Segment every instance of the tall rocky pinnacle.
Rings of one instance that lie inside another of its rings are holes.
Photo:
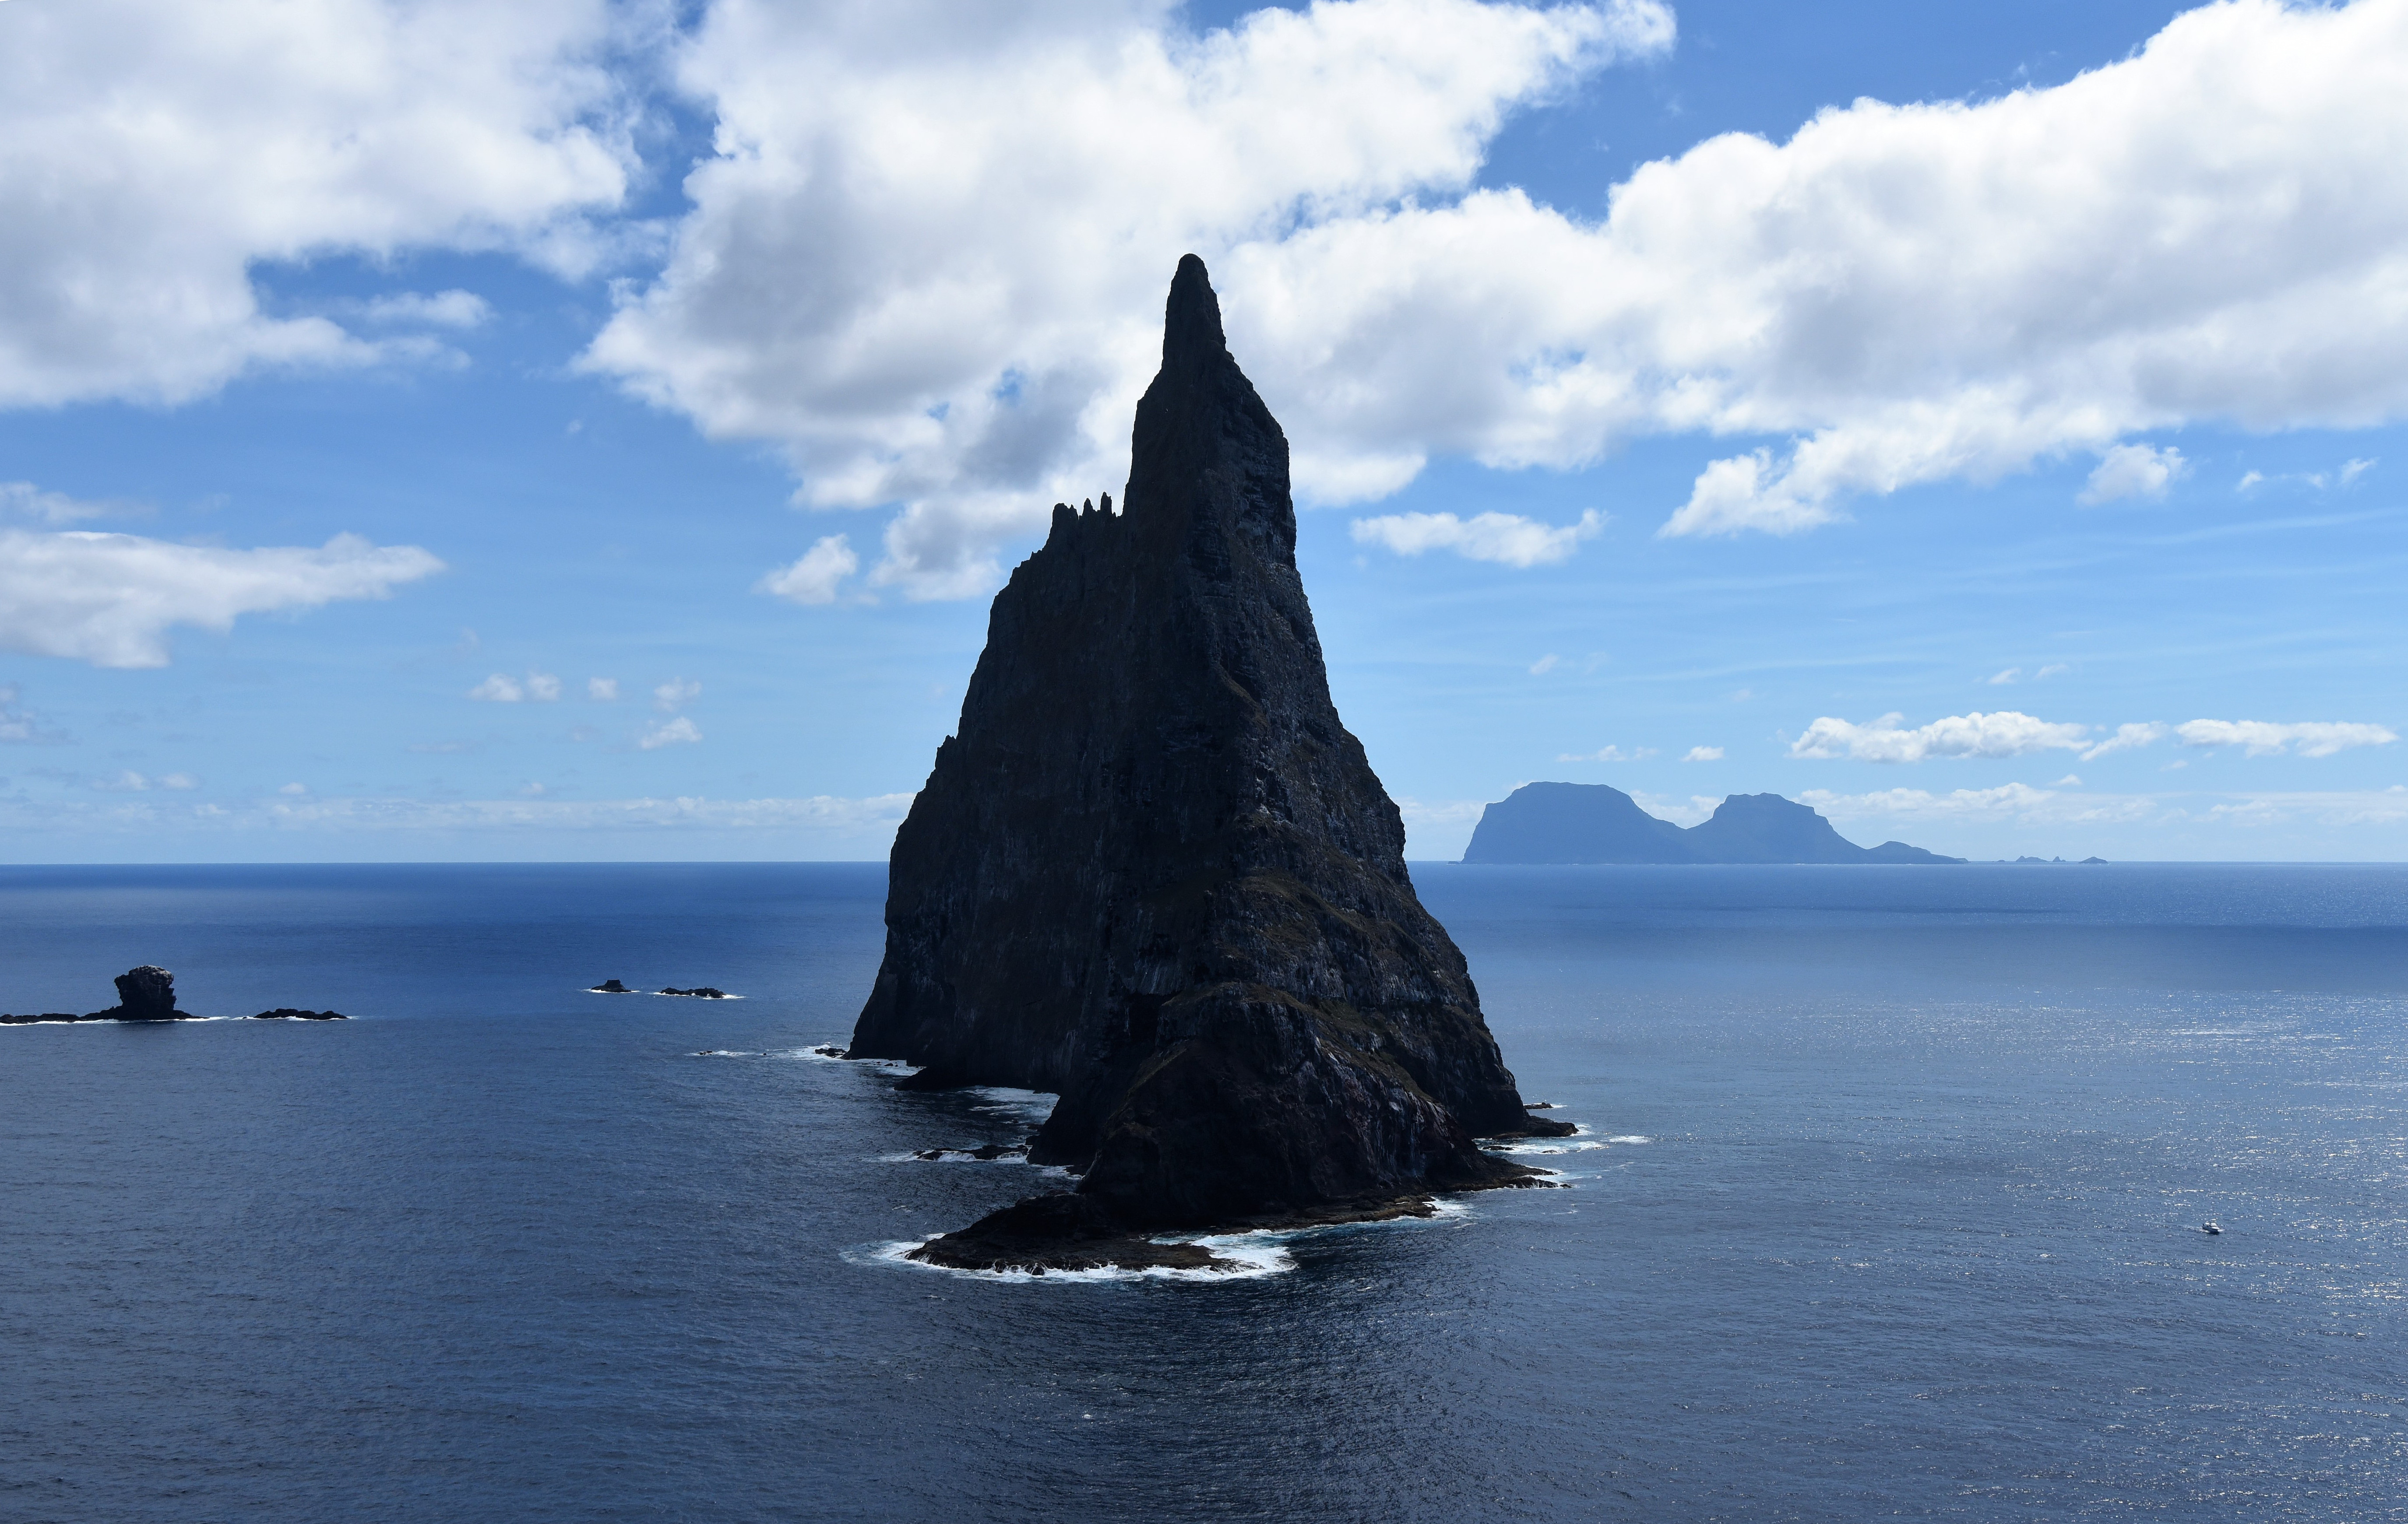
[[[996,1215],[1033,1233],[1140,1230],[1340,1214],[1433,1189],[1511,1183],[1532,1173],[1480,1150],[1474,1138],[1571,1131],[1528,1115],[1483,1018],[1463,956],[1413,893],[1399,814],[1336,712],[1298,572],[1285,435],[1230,355],[1204,263],[1182,259],[1167,304],[1162,368],[1136,409],[1130,476],[1121,510],[1054,506],[1050,536],[999,591],[955,735],[946,741],[893,847],[885,957],[850,1052],[921,1064],[913,1088],[1006,1084],[1061,1094],[1030,1155],[1082,1172],[1076,1191]]]

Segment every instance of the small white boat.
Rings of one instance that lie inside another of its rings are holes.
[[[2209,1220],[2202,1223],[2200,1232],[2209,1235],[2220,1235],[2224,1231],[2214,1220]]]

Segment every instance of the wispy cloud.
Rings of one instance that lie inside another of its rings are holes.
[[[437,326],[463,330],[480,326],[490,319],[493,310],[482,297],[465,290],[453,289],[432,294],[412,292],[394,293],[370,299],[359,306],[366,320],[376,324]]]
[[[27,828],[120,828],[150,831],[164,826],[211,831],[344,832],[649,831],[807,829],[838,833],[882,833],[902,819],[914,795],[899,793],[856,798],[827,796],[725,800],[694,797],[562,800],[537,793],[504,799],[453,801],[346,797],[313,798],[297,783],[266,800],[227,805],[140,799],[110,804],[0,800],[0,824]]]
[[[2014,710],[1947,717],[1917,728],[1902,728],[1902,716],[1894,712],[1864,725],[1831,717],[1817,718],[1790,746],[1789,755],[1799,758],[1841,758],[1883,762],[1917,762],[1932,757],[1999,758],[2019,756],[2048,749],[2077,749],[2084,746],[2087,725],[2050,722]]]
[[[2086,762],[2122,751],[2140,748],[2155,744],[2168,734],[2166,726],[2151,722],[2137,722],[2119,725],[2114,734],[2089,747],[2081,753],[2081,760]]]
[[[1713,762],[1723,760],[1725,753],[1721,747],[1695,746],[1684,756],[1683,761],[1692,762]]]
[[[2345,749],[2393,744],[2400,738],[2392,730],[2379,724],[2349,722],[2278,723],[2248,720],[2233,721],[2202,719],[2186,722],[2174,728],[2185,745],[2196,748],[2241,747],[2249,757],[2275,755],[2291,749],[2303,758],[2326,758]]]
[[[1355,543],[1379,545],[1399,555],[1417,556],[1433,549],[1448,550],[1466,559],[1524,568],[1564,562],[1573,555],[1579,543],[1600,534],[1606,516],[1592,508],[1571,526],[1553,527],[1525,517],[1492,511],[1463,519],[1451,512],[1398,514],[1356,520],[1349,526]]]
[[[698,743],[703,739],[702,733],[690,718],[681,716],[659,723],[642,734],[637,743],[641,750],[652,750],[674,745]]]
[[[1560,754],[1557,762],[1625,762],[1643,760],[1658,755],[1657,749],[1651,748],[1637,748],[1627,750],[1615,745],[1608,745],[1596,752],[1588,754]]]
[[[224,633],[241,615],[313,607],[334,601],[387,598],[394,587],[442,571],[444,563],[417,546],[378,547],[356,535],[339,534],[322,547],[233,549],[186,545],[120,534],[0,530],[0,648],[78,660],[107,668],[149,668],[168,664],[167,631],[179,624]]]
[[[0,744],[63,744],[70,738],[64,734],[43,728],[33,715],[20,706],[21,690],[16,684],[0,684]]]
[[[0,517],[28,520],[55,526],[99,517],[120,509],[113,505],[78,500],[59,492],[42,491],[30,481],[0,482]]]

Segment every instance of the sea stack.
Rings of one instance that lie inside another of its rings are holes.
[[[1463,956],[1413,893],[1399,814],[1336,712],[1297,568],[1285,436],[1228,351],[1205,265],[1182,258],[1168,297],[1162,368],[1136,409],[1130,477],[1120,509],[1055,506],[1049,537],[1000,591],[959,722],[899,831],[892,855],[885,957],[849,1053],[923,1065],[908,1086],[1007,1085],[1060,1093],[1029,1157],[1080,1172],[1076,1192],[1021,1204],[918,1252],[957,1265],[1125,1262],[1149,1232],[1245,1222],[1324,1219],[1391,1208],[1431,1190],[1524,1182],[1533,1172],[1481,1150],[1475,1138],[1571,1131],[1528,1115],[1483,1018]]]
[[[121,998],[118,1005],[107,1011],[93,1013],[86,1019],[164,1020],[192,1019],[187,1014],[177,1009],[172,972],[155,965],[142,965],[115,977],[113,981]]]

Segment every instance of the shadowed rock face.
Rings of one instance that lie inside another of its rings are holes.
[[[126,1019],[175,1019],[177,1016],[172,972],[154,965],[143,965],[115,977],[114,984],[120,995],[119,1009]]]
[[[1226,349],[1217,304],[1200,260],[1182,260],[1167,305],[1163,367],[1137,409],[1131,477],[1121,513],[1055,507],[1050,537],[999,592],[956,735],[945,741],[893,848],[885,959],[850,1052],[924,1064],[918,1088],[999,1083],[1062,1094],[1030,1157],[1082,1168],[1081,1220],[1186,1226],[1502,1180],[1527,1173],[1478,1150],[1474,1136],[1570,1130],[1529,1118],[1484,1022],[1463,957],[1413,894],[1399,815],[1336,712],[1299,576],[1283,434]]]

